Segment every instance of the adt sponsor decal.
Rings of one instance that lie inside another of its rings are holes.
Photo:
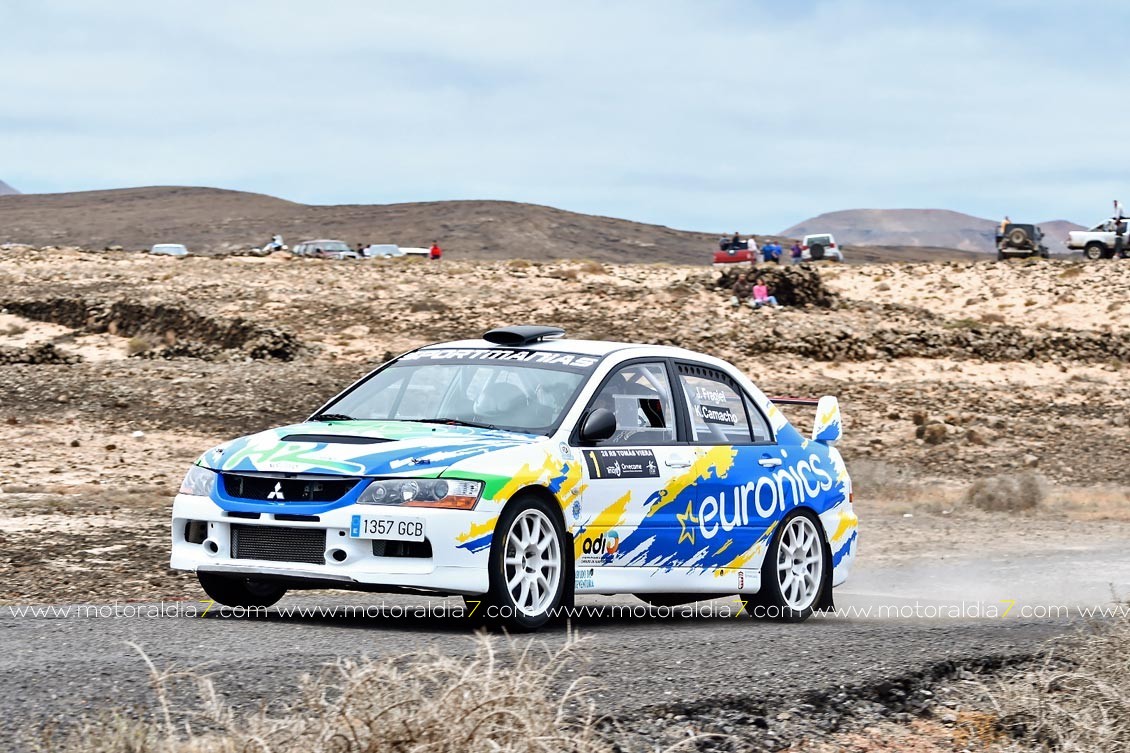
[[[616,530],[610,530],[593,537],[587,537],[582,540],[582,555],[579,561],[585,563],[596,563],[602,561],[606,555],[609,559],[616,554],[619,548],[620,536]]]

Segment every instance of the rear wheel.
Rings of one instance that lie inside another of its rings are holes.
[[[515,499],[504,511],[496,528],[489,559],[490,589],[483,599],[486,619],[517,630],[533,630],[547,623],[563,603],[567,566],[564,531],[557,515],[548,503],[536,497]]]
[[[761,569],[761,588],[753,602],[756,607],[753,616],[789,622],[798,622],[807,619],[822,600],[824,589],[827,585],[826,570],[828,566],[826,550],[817,520],[804,513],[797,513],[783,521],[773,538]]]
[[[1103,245],[1095,243],[1093,244],[1088,244],[1085,248],[1083,253],[1086,258],[1093,261],[1102,258],[1105,248]]]
[[[226,576],[214,573],[198,572],[197,577],[202,588],[212,600],[224,606],[242,608],[258,607],[262,608],[269,607],[278,602],[288,592],[285,587],[277,583],[246,578]]]
[[[816,261],[823,260],[825,257],[825,248],[822,244],[816,243],[818,244],[812,244],[810,248],[810,259]]]

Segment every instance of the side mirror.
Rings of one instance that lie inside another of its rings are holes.
[[[616,431],[616,418],[613,412],[605,408],[599,408],[589,413],[583,421],[580,432],[580,440],[585,443],[594,443],[606,440],[612,437]]]
[[[819,399],[812,434],[812,440],[832,445],[842,437],[842,423],[837,397],[826,395]]]

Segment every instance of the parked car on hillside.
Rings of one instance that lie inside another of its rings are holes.
[[[1008,258],[1025,258],[1033,256],[1048,258],[1049,250],[1042,242],[1044,237],[1042,230],[1037,225],[1020,223],[1009,223],[1004,227],[1003,232],[997,237],[997,260],[1004,260]]]
[[[1066,245],[1071,250],[1081,250],[1086,258],[1093,260],[1113,258],[1117,254],[1116,241],[1116,220],[1111,218],[1087,230],[1070,231]],[[1130,234],[1125,229],[1122,236],[1124,250],[1130,246]],[[1127,224],[1127,220],[1123,219],[1124,228]]]
[[[411,256],[421,256],[426,258],[430,256],[430,249],[423,247],[400,247],[400,249],[404,255]]]
[[[724,238],[719,245],[719,249],[714,252],[713,265],[723,265],[739,263],[753,264],[758,261],[759,248],[755,239],[751,237],[745,240],[739,240],[737,244]]]
[[[397,258],[405,255],[405,251],[395,244],[371,244],[362,250],[362,256],[365,258]]]
[[[801,242],[802,254],[802,261],[819,261],[826,260],[840,262],[844,261],[842,249],[836,242],[832,234],[812,234],[805,235]]]
[[[339,260],[346,259],[351,259],[355,260],[359,258],[357,251],[353,249],[346,243],[340,240],[322,239],[302,242],[295,247],[294,253],[299,256]]]
[[[305,422],[232,440],[206,451],[188,471],[173,504],[171,567],[194,572],[208,597],[228,607],[268,608],[292,589],[322,588],[464,597],[469,611],[522,630],[537,628],[572,605],[575,594],[631,594],[662,607],[738,594],[753,617],[797,621],[832,606],[832,588],[846,580],[858,549],[851,479],[837,447],[843,426],[835,396],[809,401],[767,398],[741,370],[719,358],[671,346],[565,339],[559,327],[517,326],[492,330],[479,339],[428,345],[392,359],[327,402]],[[787,420],[778,405],[801,402],[817,408],[812,433],[805,436]]]
[[[189,252],[185,245],[181,244],[165,243],[160,243],[152,246],[149,253],[156,255],[164,255],[178,257],[188,256]]]

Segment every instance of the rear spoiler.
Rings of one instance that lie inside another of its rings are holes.
[[[768,398],[772,403],[784,405],[789,405],[810,406],[815,407],[819,405],[819,400],[807,398],[785,397],[770,397]]]

